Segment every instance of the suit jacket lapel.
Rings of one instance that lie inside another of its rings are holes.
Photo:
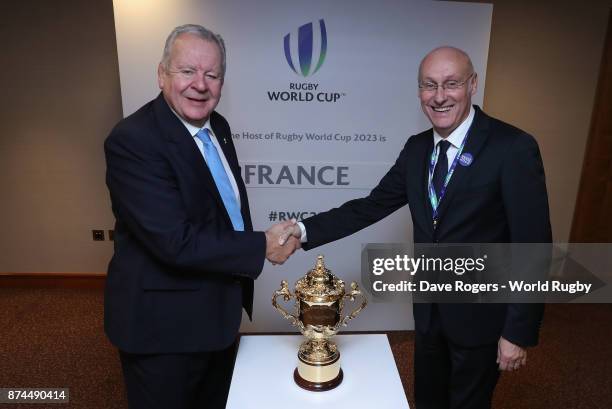
[[[470,166],[463,166],[458,162],[450,180],[443,198],[439,206],[438,215],[438,219],[441,220],[448,209],[454,195],[459,187],[463,186],[469,179],[469,175],[473,167],[471,165],[478,160],[478,156],[488,137],[488,120],[485,114],[475,105],[476,113],[472,124],[467,134],[467,139],[462,153],[468,153],[472,155],[472,161]],[[428,206],[431,210],[431,205]]]
[[[192,137],[184,126],[172,111],[160,93],[154,104],[154,110],[159,124],[166,139],[175,144],[180,156],[188,163],[190,167],[196,170],[196,176],[198,181],[202,183],[203,187],[211,193],[220,208],[224,210],[223,213],[231,226],[231,220],[228,215],[211,173],[203,158],[201,153]]]
[[[422,158],[422,162],[419,167],[420,173],[418,177],[421,182],[419,185],[421,190],[418,193],[418,197],[422,198],[421,203],[423,203],[424,224],[422,227],[431,234],[433,234],[433,226],[432,222],[433,216],[433,212],[429,198],[428,188],[429,166],[430,157],[433,150],[433,131],[429,130],[427,133],[426,141],[423,145],[424,152],[418,156]],[[417,218],[417,220],[421,220],[421,218]]]

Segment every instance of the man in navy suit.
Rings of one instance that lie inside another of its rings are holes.
[[[310,249],[349,235],[378,221],[406,204],[410,206],[415,243],[551,243],[548,203],[543,167],[537,143],[532,136],[510,125],[488,116],[470,102],[477,89],[477,77],[469,57],[464,51],[451,47],[440,47],[430,52],[420,64],[418,83],[421,108],[434,127],[409,138],[394,165],[367,197],[350,201],[289,228],[293,237],[300,238],[305,249]],[[422,303],[414,304],[415,334],[415,398],[418,409],[469,408],[489,408],[500,371],[514,371],[526,364],[527,347],[536,345],[543,311],[542,304],[445,304]]]
[[[261,273],[265,258],[275,264],[283,263],[300,244],[297,239],[283,247],[279,242],[280,234],[291,222],[278,225],[265,232],[253,232],[248,201],[228,123],[215,109],[221,95],[225,71],[225,47],[221,37],[200,26],[186,25],[175,28],[167,39],[162,58],[158,68],[159,96],[116,125],[105,142],[108,186],[116,219],[114,243],[115,253],[109,265],[105,296],[105,329],[110,341],[119,348],[130,408],[224,408],[232,372],[236,340],[243,309],[252,317],[253,281]]]

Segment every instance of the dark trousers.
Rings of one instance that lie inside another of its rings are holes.
[[[451,343],[444,333],[441,323],[437,307],[433,305],[430,327],[426,335],[415,330],[415,393],[416,409],[490,409],[494,389],[499,377],[499,371],[496,363],[497,353],[497,344],[488,345],[471,348],[464,347]]]
[[[129,409],[224,409],[227,401],[235,357],[236,349],[236,343],[225,350],[182,354],[133,354],[120,351],[120,355],[127,392]]]

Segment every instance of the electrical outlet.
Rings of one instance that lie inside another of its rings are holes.
[[[92,230],[92,236],[94,241],[104,241],[105,239],[104,230]]]
[[[114,241],[114,230],[110,229],[112,230],[108,230],[108,240],[110,241]]]

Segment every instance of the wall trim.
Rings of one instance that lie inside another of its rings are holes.
[[[106,277],[106,273],[97,272],[89,273],[44,272],[26,272],[22,273],[14,272],[0,272],[0,288],[58,288],[81,289],[87,288],[94,289],[103,289],[105,284]]]

